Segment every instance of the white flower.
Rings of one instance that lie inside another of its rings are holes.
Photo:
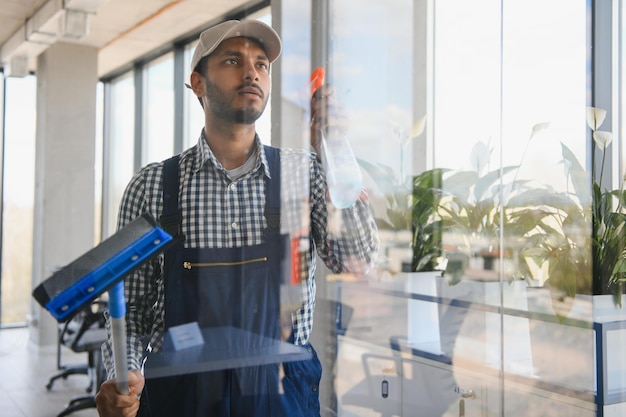
[[[605,222],[600,222],[600,223],[597,228],[596,234],[598,239],[601,239],[604,234],[606,230],[606,225],[603,223]]]
[[[607,113],[604,109],[592,107],[587,107],[587,123],[590,128],[595,131],[601,126],[605,119]]]
[[[550,125],[550,122],[545,122],[541,123],[538,123],[533,126],[532,130],[531,137],[533,137],[540,132],[548,129]]]
[[[413,138],[420,136],[424,131],[426,126],[426,115],[424,115],[424,116],[417,120],[412,127],[411,136]]]
[[[612,132],[606,131],[600,131],[598,130],[593,132],[593,138],[597,146],[602,149],[606,149],[611,142],[613,138]]]
[[[491,158],[491,151],[487,145],[483,141],[478,141],[472,148],[470,155],[470,163],[476,172],[480,174],[484,172],[488,168],[489,162]]]

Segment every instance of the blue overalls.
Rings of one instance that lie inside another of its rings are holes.
[[[265,150],[272,179],[266,182],[265,216],[268,225],[262,244],[248,247],[211,249],[184,248],[183,238],[165,253],[165,328],[196,321],[200,327],[232,326],[276,339],[280,339],[280,308],[281,260],[286,254],[286,237],[280,234],[280,155],[278,149],[266,146]],[[171,377],[147,379],[138,416],[165,417],[270,417],[318,417],[320,412],[318,386],[321,376],[321,365],[311,344],[305,346],[313,355],[311,360],[283,363],[284,377],[279,381],[279,364],[264,365]],[[165,161],[163,176],[164,209],[162,219],[166,230],[173,225],[180,232],[180,214],[178,206],[178,156]]]

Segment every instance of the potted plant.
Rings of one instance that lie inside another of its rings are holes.
[[[424,171],[410,178],[398,177],[392,168],[380,163],[373,163],[360,159],[359,164],[370,176],[385,199],[385,215],[374,215],[378,226],[381,230],[411,230],[411,257],[410,271],[446,271],[452,283],[458,282],[468,264],[467,259],[480,253],[488,264],[491,256],[500,256],[500,231],[505,228],[507,246],[514,247],[517,252],[527,245],[526,239],[544,216],[550,216],[554,210],[547,210],[536,207],[535,201],[553,199],[553,190],[515,178],[520,166],[506,166],[500,169],[488,170],[491,152],[487,144],[479,141],[474,145],[471,154],[474,170],[456,170],[444,168],[435,168]],[[515,270],[509,273],[511,279],[515,277],[529,277],[530,271],[527,264],[522,262],[515,265]],[[461,236],[461,241],[444,248],[444,235]],[[507,248],[505,253],[512,256],[511,250]]]
[[[569,147],[561,142],[561,154],[568,185],[565,191],[549,197],[543,206],[550,215],[543,217],[529,239],[533,244],[522,253],[539,277],[543,274],[540,284],[545,285],[544,289],[528,290],[530,310],[537,313],[550,313],[549,306],[556,315],[556,322],[547,318],[533,321],[531,328],[531,337],[534,373],[545,381],[583,392],[595,391],[597,385],[591,370],[602,357],[620,357],[620,345],[609,345],[604,348],[613,354],[596,350],[592,322],[602,322],[604,312],[609,313],[613,321],[620,313],[624,318],[624,312],[620,310],[623,301],[624,265],[624,250],[626,239],[624,204],[626,202],[623,187],[615,190],[604,185],[607,148],[612,140],[612,133],[599,130],[607,113],[600,109],[588,108],[587,124],[593,137],[591,173],[585,170]],[[577,357],[577,367],[572,367],[571,357]],[[599,303],[606,310],[600,313],[595,309]]]
[[[473,147],[471,154],[474,169],[470,170],[447,170],[435,169],[416,176],[413,195],[413,212],[414,242],[419,243],[425,239],[418,239],[421,230],[418,224],[424,224],[427,231],[431,224],[423,218],[428,215],[438,228],[438,237],[441,244],[441,234],[445,232],[443,256],[447,261],[446,272],[452,282],[457,282],[466,270],[469,258],[482,258],[484,271],[493,270],[493,260],[502,257],[510,264],[504,273],[507,281],[530,277],[530,271],[527,264],[518,260],[519,254],[531,244],[527,239],[543,218],[550,215],[551,211],[536,205],[536,201],[545,201],[555,193],[551,188],[518,179],[517,175],[521,164],[489,170],[489,163],[492,150],[484,142],[477,142]],[[435,204],[435,216],[428,210]],[[413,251],[420,250],[418,245]],[[414,266],[420,265],[414,260]]]
[[[490,170],[491,149],[484,142],[477,142],[473,147],[471,155],[473,170],[459,170],[436,168],[427,170],[409,179],[400,181],[391,167],[361,160],[360,164],[375,182],[377,189],[385,198],[384,214],[377,216],[378,226],[384,229],[411,230],[411,273],[402,276],[406,281],[406,290],[410,297],[408,304],[408,340],[412,345],[435,346],[431,352],[450,354],[467,311],[434,302],[428,296],[500,304],[500,292],[518,294],[513,281],[502,287],[499,272],[479,270],[470,277],[467,273],[471,257],[506,256],[511,268],[505,272],[508,282],[530,277],[532,271],[519,255],[536,243],[537,225],[557,211],[547,205],[556,202],[553,189],[516,178],[520,166],[508,166]],[[481,331],[485,336],[483,354],[500,346],[497,340],[500,336],[487,329],[487,315]],[[511,308],[523,308],[527,303],[525,297],[504,295]],[[529,344],[528,339],[519,334],[512,336],[507,333],[507,340],[515,339],[517,344]],[[445,279],[440,279],[424,271],[445,271]],[[503,248],[501,237],[502,233],[505,239]],[[477,321],[473,326],[482,326]]]
[[[626,279],[626,196],[622,183],[619,189],[609,189],[604,184],[605,167],[607,150],[613,135],[600,129],[607,112],[596,108],[588,108],[587,126],[591,129],[594,143],[592,161],[591,187],[588,174],[569,147],[562,143],[562,155],[568,181],[573,189],[552,197],[553,212],[548,221],[541,223],[537,233],[532,236],[533,246],[525,251],[524,256],[533,260],[536,266],[547,265],[547,279],[545,283],[549,286],[555,305],[561,304],[556,314],[565,315],[573,299],[578,295],[612,295],[614,305],[621,307]],[[596,160],[600,160],[600,166],[596,167]]]
[[[420,296],[436,296],[437,286],[445,267],[442,257],[441,232],[441,221],[438,212],[442,195],[441,178],[445,170],[439,169],[428,170],[412,178],[405,176],[403,162],[405,148],[410,141],[420,136],[423,131],[425,118],[423,118],[414,125],[410,135],[396,125],[393,130],[395,139],[399,139],[400,149],[400,166],[399,173],[389,166],[382,164],[359,160],[361,166],[373,180],[379,193],[384,197],[384,212],[374,213],[377,224],[380,230],[411,236],[406,240],[406,258],[400,271],[389,268],[387,264],[382,267],[391,273],[404,272],[395,279],[397,284],[402,285],[407,294],[407,343],[435,354],[440,354],[442,350],[439,321],[439,309],[437,303],[412,298]]]
[[[611,294],[615,304],[621,307],[626,279],[626,196],[622,182],[619,189],[609,190],[603,186],[603,179],[607,150],[612,140],[612,133],[599,130],[606,115],[606,111],[602,109],[589,108],[587,122],[593,133],[594,151],[601,150],[602,160],[599,174],[595,168],[596,157],[592,158],[592,199],[591,203],[592,211],[592,258],[593,284],[592,289],[594,294]],[[579,163],[575,168],[580,169]]]
[[[527,264],[517,261],[517,254],[529,243],[525,238],[535,229],[538,219],[549,214],[533,206],[536,200],[552,194],[552,190],[516,178],[520,166],[508,166],[489,170],[492,151],[487,144],[478,141],[471,150],[472,170],[431,169],[414,177],[412,201],[413,251],[413,270],[418,271],[430,258],[438,256],[444,259],[446,279],[437,282],[437,296],[451,300],[460,299],[472,302],[500,305],[503,299],[508,308],[525,308],[525,297],[519,297],[521,278],[528,276]],[[529,352],[529,334],[524,335],[516,318],[506,317],[506,323],[510,324],[502,334],[490,324],[494,316],[475,312],[471,326],[478,334],[482,334],[481,342],[462,346],[466,354],[474,357],[487,356],[499,349],[501,336],[516,349],[508,349],[504,357],[507,365]],[[451,355],[468,311],[444,303],[437,306],[441,352]],[[511,267],[498,271],[491,271],[490,257],[502,259]],[[470,265],[470,259],[484,258],[482,268],[475,270],[476,265]],[[506,282],[500,281],[503,273]],[[500,241],[504,233],[504,245]]]

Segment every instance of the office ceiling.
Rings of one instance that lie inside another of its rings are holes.
[[[0,0],[0,65],[7,68],[18,67],[17,61],[12,59],[18,56],[28,56],[28,70],[35,70],[37,55],[47,48],[51,42],[69,42],[92,46],[98,48],[98,71],[100,77],[106,76],[139,58],[150,54],[169,44],[203,28],[213,21],[235,11],[240,10],[259,1],[241,0]],[[87,34],[79,38],[64,35],[53,37],[47,36],[53,31],[65,24],[60,22],[70,21],[65,12],[70,9],[86,11]]]

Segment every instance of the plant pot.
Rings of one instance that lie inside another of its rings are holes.
[[[613,300],[613,296],[608,294],[606,295],[594,295],[592,298],[592,304],[593,318],[594,322],[601,323],[626,320],[626,294],[622,294],[622,307],[616,306]]]
[[[407,309],[408,313],[407,318],[407,341],[410,346],[417,349],[438,355],[442,353],[439,314],[439,303],[432,301],[428,301],[409,297]],[[440,271],[432,271],[428,272],[416,272],[406,273],[406,292],[414,297],[426,296],[429,297],[437,297],[438,293],[439,282],[443,279]]]
[[[531,357],[529,323],[527,318],[514,315],[516,310],[526,311],[527,307],[525,291],[527,284],[523,281],[504,282],[494,281],[464,280],[458,284],[447,289],[459,291],[456,287],[464,287],[465,296],[449,298],[467,301],[467,306],[464,319],[460,326],[455,344],[455,357],[486,365],[498,369],[502,367],[506,370],[514,373],[527,375],[531,373]],[[460,310],[460,306],[447,308]]]
[[[411,296],[408,302],[408,342],[410,346],[430,353],[452,357],[458,355],[466,359],[500,368],[500,358],[504,356],[505,368],[520,373],[530,373],[530,338],[527,318],[504,315],[501,321],[500,312],[500,291],[506,308],[526,310],[525,282],[521,281],[500,284],[500,282],[463,280],[457,284],[449,285],[446,278],[435,272],[406,273],[406,290]],[[501,355],[502,338],[504,338],[504,355]]]
[[[430,272],[414,272],[406,274],[406,291],[412,296],[408,301],[408,315],[407,319],[408,325],[408,344],[412,347],[420,350],[438,355],[452,356],[459,331],[467,313],[467,309],[449,305],[451,300],[471,300],[470,287],[462,283],[455,285],[449,285],[446,278],[442,276],[440,270]]]
[[[622,295],[622,309],[614,304],[612,295],[577,295],[572,301],[571,310],[562,324],[556,318],[550,321],[544,318],[554,316],[553,302],[548,288],[529,288],[529,310],[545,315],[543,319],[532,320],[531,335],[535,376],[548,383],[584,392],[596,393],[596,364],[602,362],[606,379],[605,394],[617,393],[622,396],[626,389],[626,358],[623,353],[624,333],[622,322],[626,321],[626,295]],[[592,323],[601,324],[605,327],[604,352],[598,351],[595,342],[595,333]],[[596,354],[604,356],[596,358]]]
[[[569,310],[566,317],[562,321],[557,318],[555,310],[562,311],[552,298],[549,288],[532,287],[527,290],[529,312],[536,313],[530,321],[530,328],[532,351],[533,375],[544,382],[573,390],[590,393],[595,393],[595,370],[594,333],[592,325],[592,295],[579,295],[574,298],[565,301]]]
[[[604,354],[601,359],[603,364],[606,383],[603,392],[609,397],[617,395],[622,402],[626,391],[626,357],[624,354],[624,344],[626,341],[626,295],[622,295],[621,307],[615,305],[613,299],[613,295],[595,295],[593,298],[593,318],[594,322],[599,324],[604,331],[604,347],[603,352],[598,352]]]

